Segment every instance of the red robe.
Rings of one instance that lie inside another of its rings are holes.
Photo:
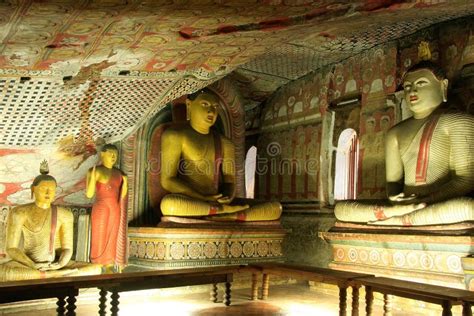
[[[120,170],[113,168],[111,177],[107,183],[96,182],[96,200],[92,208],[91,223],[91,252],[90,257],[92,263],[103,264],[113,264],[124,265],[127,261],[127,226],[126,197],[121,198],[121,191],[123,183],[123,178]]]

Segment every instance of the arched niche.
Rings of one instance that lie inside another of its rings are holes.
[[[335,174],[334,185],[334,200],[341,200],[356,199],[357,185],[359,146],[359,142],[356,130],[348,128],[341,133],[339,137],[336,152]]]
[[[255,146],[251,146],[249,150],[247,152],[245,160],[245,180],[246,198],[254,198],[255,192],[255,183],[257,159],[257,147]]]
[[[185,113],[184,96],[167,105],[143,126],[137,133],[134,152],[136,158],[134,172],[136,176],[133,203],[134,208],[131,226],[154,226],[160,221],[161,213],[159,207],[160,200],[166,192],[160,186],[160,163],[161,135],[166,128],[173,124],[186,124]],[[235,148],[236,182],[236,196],[245,197],[244,159],[245,151],[245,131],[244,110],[240,95],[230,79],[225,78],[207,87],[217,95],[220,101],[219,116],[214,128],[233,141]]]

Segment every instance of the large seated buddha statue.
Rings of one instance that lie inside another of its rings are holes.
[[[406,101],[414,116],[390,128],[386,137],[386,169],[387,191],[389,203],[372,203],[360,201],[342,201],[337,203],[335,209],[336,218],[341,221],[378,225],[412,226],[450,224],[474,220],[474,201],[472,197],[474,189],[474,117],[466,113],[457,113],[444,110],[441,105],[447,101],[447,92],[448,82],[442,70],[429,61],[425,60],[409,69],[404,77],[403,84]]]
[[[161,140],[161,185],[168,193],[161,201],[161,211],[163,215],[168,216],[199,218],[221,221],[269,221],[279,219],[282,211],[280,203],[276,202],[265,202],[257,203],[252,200],[234,199],[235,185],[235,173],[234,146],[231,141],[211,128],[215,123],[218,115],[219,98],[211,91],[206,89],[188,96],[186,103],[188,125],[170,127],[164,131]]]
[[[0,281],[9,281],[68,276],[95,274],[101,274],[101,266],[92,264],[75,262],[71,260],[73,253],[73,214],[69,209],[53,205],[57,184],[55,178],[47,174],[47,165],[44,161],[41,166],[41,174],[34,179],[31,189],[34,203],[18,206],[12,209],[7,220],[6,239],[6,252],[11,260],[0,265]]]

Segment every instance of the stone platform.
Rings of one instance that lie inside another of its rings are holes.
[[[375,275],[402,279],[463,289],[469,289],[468,271],[464,271],[462,261],[473,253],[474,245],[474,237],[471,229],[467,229],[447,231],[413,230],[405,231],[400,229],[388,230],[381,230],[354,228],[350,229],[336,227],[327,232],[320,232],[319,236],[331,244],[334,259],[329,264],[329,268],[364,273],[371,273]]]
[[[241,224],[229,226],[229,224],[221,225],[201,225],[185,226],[173,223],[165,223],[164,227],[129,227],[128,233],[129,239],[129,264],[145,267],[162,269],[171,268],[226,265],[233,264],[244,264],[265,261],[283,261],[282,244],[286,231],[278,225],[249,225]]]

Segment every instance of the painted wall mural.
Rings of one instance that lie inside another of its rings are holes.
[[[321,124],[311,124],[304,126],[300,126],[290,129],[266,133],[262,135],[257,146],[262,149],[258,152],[257,163],[257,175],[256,196],[267,199],[275,199],[284,201],[314,199],[318,199],[319,159],[319,144],[321,140]]]
[[[67,155],[57,146],[28,150],[6,149],[0,150],[0,205],[15,205],[28,203],[32,202],[30,187],[34,179],[39,173],[39,165],[42,160],[46,159],[49,164],[50,174],[56,178],[58,184],[56,204],[69,205],[88,205],[92,202],[85,197],[84,189],[85,187],[85,177],[87,170],[97,162],[97,157],[95,154],[87,157],[80,155]]]
[[[420,41],[428,40],[433,53],[433,59],[441,64],[446,71],[450,80],[463,87],[457,90],[458,95],[451,96],[448,105],[463,110],[469,111],[471,105],[464,95],[472,90],[474,80],[466,75],[462,77],[460,73],[466,65],[474,64],[474,22],[463,25],[459,24],[443,25],[425,29],[410,36],[372,49],[320,70],[316,73],[290,83],[273,95],[262,110],[261,121],[261,135],[258,142],[260,150],[260,159],[267,160],[271,158],[279,165],[283,161],[305,161],[309,156],[301,155],[312,144],[311,157],[318,157],[318,167],[331,169],[330,175],[335,173],[331,154],[335,149],[340,132],[345,128],[352,127],[359,133],[360,147],[357,199],[385,199],[385,171],[384,150],[385,136],[389,128],[399,122],[402,118],[401,101],[395,93],[399,88],[403,74],[411,65],[417,62],[417,48]],[[322,199],[327,202],[328,197],[313,194],[308,185],[308,174],[290,174],[284,172],[277,175],[260,174],[258,178],[258,190],[257,197],[289,200]],[[360,95],[359,111],[351,110],[345,114],[332,103],[354,95]],[[305,124],[313,124],[313,129],[317,127],[314,139],[304,132]],[[328,146],[321,148],[321,133],[329,135],[332,139]],[[334,121],[330,127],[326,119],[328,112],[334,110]],[[320,179],[313,183],[327,185],[327,179]],[[270,157],[275,146],[279,145],[277,155]],[[318,170],[318,176],[322,173]]]

